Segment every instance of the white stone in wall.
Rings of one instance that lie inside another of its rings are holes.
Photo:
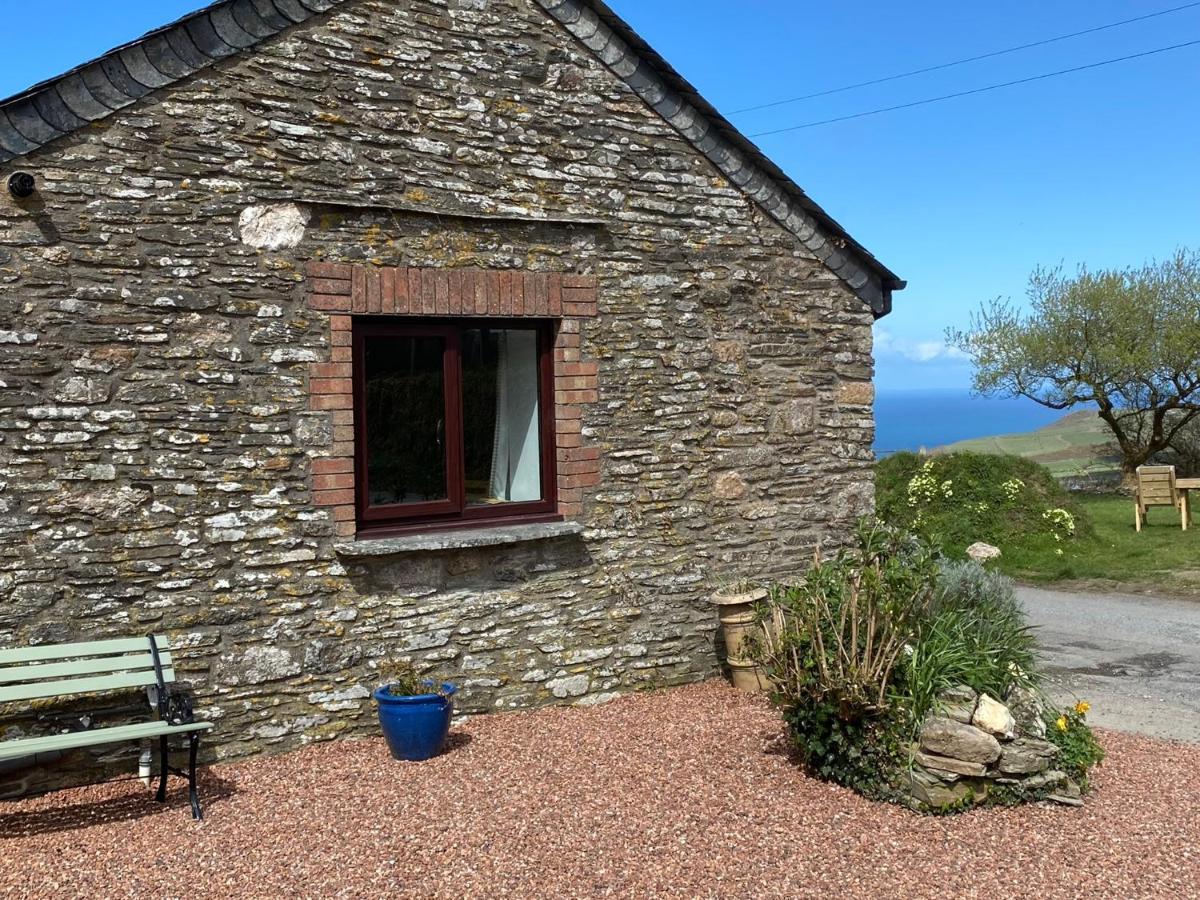
[[[547,689],[556,697],[562,699],[581,696],[586,693],[590,685],[590,678],[586,675],[573,675],[552,680],[546,683]]]
[[[273,251],[294,248],[302,241],[310,218],[310,210],[294,203],[249,206],[239,216],[239,230],[242,242],[255,248]]]

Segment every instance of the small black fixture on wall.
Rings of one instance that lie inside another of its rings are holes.
[[[18,199],[25,199],[29,197],[34,193],[36,186],[35,176],[27,172],[16,172],[8,178],[8,189],[13,196]]]

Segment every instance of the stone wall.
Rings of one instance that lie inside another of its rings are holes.
[[[1055,766],[1061,751],[1057,745],[1046,740],[1045,710],[1037,693],[1027,689],[1015,689],[1004,704],[963,684],[942,694],[933,713],[923,721],[918,743],[914,746],[910,774],[911,802],[920,810],[945,811],[989,802],[1014,803],[1043,800],[1074,806],[1082,805],[1080,784]]]
[[[407,655],[462,683],[459,708],[475,713],[562,701],[596,703],[618,692],[700,679],[716,672],[715,615],[706,600],[714,581],[795,570],[817,545],[836,546],[871,505],[871,310],[529,0],[355,0],[13,163],[37,176],[40,191],[22,204],[0,195],[0,645],[156,632],[172,634],[204,714],[218,722],[208,752],[218,758],[374,730],[368,693],[378,658]],[[514,545],[363,558],[339,556],[334,517],[312,501],[313,462],[335,456],[331,413],[309,408],[309,365],[329,360],[330,313],[309,308],[306,266],[312,263],[516,270],[596,277],[599,316],[580,328],[582,358],[597,362],[600,400],[585,409],[580,430],[604,457],[600,484],[581,493],[582,534]],[[284,221],[262,222],[262,207],[295,207]]]

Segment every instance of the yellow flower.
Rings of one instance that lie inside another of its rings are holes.
[[[1056,724],[1057,728],[1062,732],[1066,732],[1068,728],[1068,724],[1065,716],[1061,716],[1057,719]]]
[[[1075,710],[1078,714],[1083,715],[1087,713],[1090,709],[1090,704],[1084,700],[1080,700],[1075,706]]]

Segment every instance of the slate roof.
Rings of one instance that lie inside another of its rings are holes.
[[[337,5],[343,0],[222,0],[115,49],[60,76],[41,83],[0,103],[0,162],[10,161],[130,104],[155,90],[192,74],[221,59],[229,57]]]
[[[892,291],[902,289],[906,283],[879,262],[723,116],[601,0],[534,0],[672,125],[736,185],[793,234],[881,316],[891,311]],[[334,7],[346,0],[220,0],[210,5],[0,103],[0,163],[11,161],[132,103],[215,62],[234,55]]]

